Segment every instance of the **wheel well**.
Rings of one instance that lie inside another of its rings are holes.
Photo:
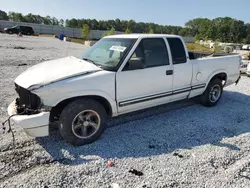
[[[225,73],[220,73],[215,75],[214,75],[210,81],[216,78],[220,79],[222,82],[223,87],[224,87],[227,81],[227,74]]]
[[[59,103],[54,107],[51,109],[50,116],[50,122],[53,122],[59,120],[60,115],[62,111],[65,107],[67,105],[71,102],[78,99],[93,99],[97,101],[104,106],[105,109],[109,117],[110,116],[111,118],[112,114],[112,108],[110,104],[107,99],[104,98],[99,96],[80,96],[82,97],[77,97],[71,98],[64,100]]]

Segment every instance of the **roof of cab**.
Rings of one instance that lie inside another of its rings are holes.
[[[104,37],[105,38],[130,38],[134,39],[142,37],[176,37],[180,38],[181,37],[177,35],[161,34],[115,34],[117,35],[112,35]]]

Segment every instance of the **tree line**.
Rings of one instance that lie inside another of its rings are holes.
[[[0,20],[14,21],[18,22],[22,22],[35,23],[40,24],[53,25],[64,26],[64,20],[62,19],[58,20],[57,18],[48,16],[44,17],[39,15],[35,15],[30,13],[26,15],[20,14],[22,13],[13,12],[9,12],[8,14],[5,12],[0,10]]]
[[[86,19],[68,19],[64,20],[53,17],[48,16],[44,17],[39,15],[30,14],[24,15],[20,13],[15,12],[11,12],[7,13],[0,10],[0,20],[6,20],[24,22],[52,25],[64,26],[74,28],[82,28],[87,25],[90,30],[100,30],[119,31],[129,33],[154,33],[175,34],[177,35],[194,37],[198,40],[206,40],[210,39],[215,41],[228,42],[238,42],[250,43],[250,24],[243,21],[234,19],[229,17],[220,17],[213,19],[201,18],[197,18],[186,22],[184,27],[176,26],[165,25],[161,25],[153,23],[136,22],[133,20],[122,20],[118,19],[112,20],[106,20]]]
[[[219,40],[217,41],[225,42],[238,43],[240,42],[249,43],[250,31],[250,25],[249,23],[245,24],[243,21],[234,19],[229,17],[219,17],[212,20],[205,18],[199,18],[188,21],[185,25],[185,26],[193,32],[192,35],[196,37],[197,40],[201,39],[205,40],[210,39],[214,41]]]

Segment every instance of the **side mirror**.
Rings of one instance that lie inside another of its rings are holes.
[[[128,63],[129,64],[129,68],[127,69],[132,70],[141,69],[145,68],[144,62],[143,58],[137,57],[135,58],[131,58]]]

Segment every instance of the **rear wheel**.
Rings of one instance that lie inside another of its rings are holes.
[[[72,102],[65,107],[62,112],[60,116],[60,123],[59,130],[62,137],[69,143],[76,146],[87,144],[91,143],[95,141],[101,136],[105,129],[106,125],[107,118],[107,114],[104,107],[98,102],[94,100],[90,99],[80,99]]]
[[[210,107],[215,106],[219,101],[223,92],[223,90],[222,81],[220,79],[216,78],[212,80],[211,80],[207,87],[207,88],[203,94],[201,95],[200,100],[201,104],[205,106]]]

